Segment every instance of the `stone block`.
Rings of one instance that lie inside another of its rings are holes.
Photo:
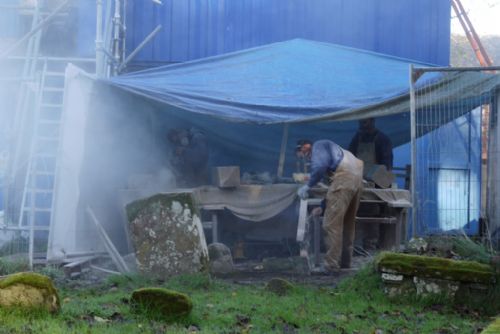
[[[238,187],[240,184],[240,170],[239,166],[223,166],[219,167],[213,167],[213,184],[218,187],[223,188],[229,188]]]
[[[221,243],[213,243],[208,246],[208,251],[210,263],[210,272],[214,274],[225,274],[233,272],[234,268],[233,261],[230,249],[225,245]]]
[[[364,174],[364,179],[370,181],[374,182],[375,184],[381,188],[389,188],[395,180],[395,176],[392,172],[388,171],[385,165],[365,165]]]
[[[453,299],[460,286],[459,282],[445,280],[425,278],[414,277],[413,281],[415,285],[417,296],[425,297],[435,295],[441,295]]]
[[[384,293],[390,298],[397,299],[410,297],[415,295],[416,291],[415,287],[412,281],[408,278],[404,278],[400,281],[384,281],[383,288]]]
[[[272,278],[267,284],[265,288],[268,291],[276,294],[280,296],[282,296],[288,294],[294,287],[294,285],[288,281],[284,279],[278,278]]]
[[[406,245],[406,251],[410,253],[421,254],[426,252],[428,248],[428,243],[425,239],[421,238],[411,238]]]
[[[200,272],[208,270],[208,251],[199,213],[190,192],[181,193],[158,194],[151,197],[130,203],[126,207],[129,224],[129,231],[131,242],[135,252],[138,270],[144,274],[161,277]]]

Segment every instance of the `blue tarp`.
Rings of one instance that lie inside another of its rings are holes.
[[[297,139],[331,139],[346,149],[357,128],[357,119],[377,116],[377,127],[388,135],[396,147],[410,141],[409,96],[409,65],[432,66],[408,60],[341,46],[304,40],[293,40],[204,59],[156,68],[112,78],[104,82],[118,88],[108,88],[120,95],[109,94],[111,100],[135,100],[125,104],[125,109],[142,110],[143,98],[131,99],[131,92],[157,102],[148,104],[156,111],[154,121],[158,129],[195,126],[203,130],[207,136],[211,150],[211,166],[234,165],[241,166],[243,172],[274,172],[277,165],[284,123],[290,123],[286,148],[285,175],[290,175],[294,168],[294,149]],[[423,135],[441,127],[449,128],[447,138],[461,138],[460,128],[454,127],[457,117],[468,113],[478,106],[490,102],[492,89],[500,85],[500,76],[486,73],[453,71],[437,73],[431,72],[422,75],[417,83],[417,114],[423,112],[427,126],[421,132],[418,142],[426,144],[429,137]],[[445,155],[436,156],[436,162],[443,162],[437,168],[436,181],[426,184],[417,181],[421,202],[436,201],[444,196],[449,196],[442,187],[436,190],[436,183],[451,174],[446,170],[456,168],[465,158],[455,153],[451,163]],[[478,226],[468,223],[477,218],[478,202],[469,201],[471,219],[464,221],[467,226]],[[428,211],[435,221],[439,211],[447,208],[435,206]],[[428,166],[417,166],[417,172],[431,175]],[[480,175],[476,173],[469,181],[479,185]],[[479,136],[469,139],[472,146],[480,144]],[[440,225],[436,228],[446,230],[451,227]],[[437,227],[428,223],[427,230]],[[106,95],[106,88],[99,93]],[[468,168],[474,174],[474,166]]]
[[[120,87],[189,111],[232,121],[266,124],[305,121],[381,103],[408,93],[409,63],[424,66],[429,65],[408,60],[332,44],[296,39],[223,55],[185,63],[160,67],[112,78],[111,83]]]

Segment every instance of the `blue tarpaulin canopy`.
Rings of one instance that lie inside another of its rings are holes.
[[[282,133],[282,124],[294,123],[288,132],[287,159],[292,158],[294,144],[297,139],[330,139],[347,148],[351,139],[357,130],[357,119],[377,117],[377,127],[390,137],[395,147],[410,141],[409,96],[409,66],[428,67],[432,65],[357,49],[325,43],[296,39],[194,61],[149,69],[112,78],[104,83],[155,101],[157,110],[163,111],[168,119],[163,123],[167,128],[186,125],[200,127],[207,134],[213,147],[220,147],[221,153],[217,159],[218,163],[235,164],[249,166],[269,163],[276,160]],[[485,102],[485,91],[499,84],[498,76],[475,72],[451,72],[442,74],[428,73],[417,81],[417,94],[426,105],[417,104],[418,110],[446,105],[464,114]],[[448,116],[458,113],[434,114],[440,117],[431,123],[437,127],[454,120]],[[425,92],[419,89],[425,85]]]
[[[387,101],[408,93],[409,63],[424,66],[430,65],[367,51],[331,44],[298,39],[180,64],[160,67],[116,77],[111,79],[112,84],[189,111],[240,122],[267,123],[280,123],[305,121],[332,116],[336,113],[355,110]]]

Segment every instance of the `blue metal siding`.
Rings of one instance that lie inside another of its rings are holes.
[[[180,62],[229,52],[274,42],[297,38],[303,38],[340,44],[442,65],[448,65],[450,44],[450,0],[243,0],[165,0],[163,6],[156,5],[151,1],[128,1],[127,34],[127,48],[129,52],[145,38],[159,23],[164,27],[152,43],[145,48],[136,58],[137,61],[157,61]]]

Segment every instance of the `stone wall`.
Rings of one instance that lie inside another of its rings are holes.
[[[396,253],[384,253],[379,256],[376,263],[382,279],[384,292],[391,298],[432,297],[444,298],[453,303],[467,304],[471,306],[487,306],[493,314],[500,311],[500,294],[497,287],[498,276],[491,266],[470,261],[458,261],[435,257],[402,254]]]

